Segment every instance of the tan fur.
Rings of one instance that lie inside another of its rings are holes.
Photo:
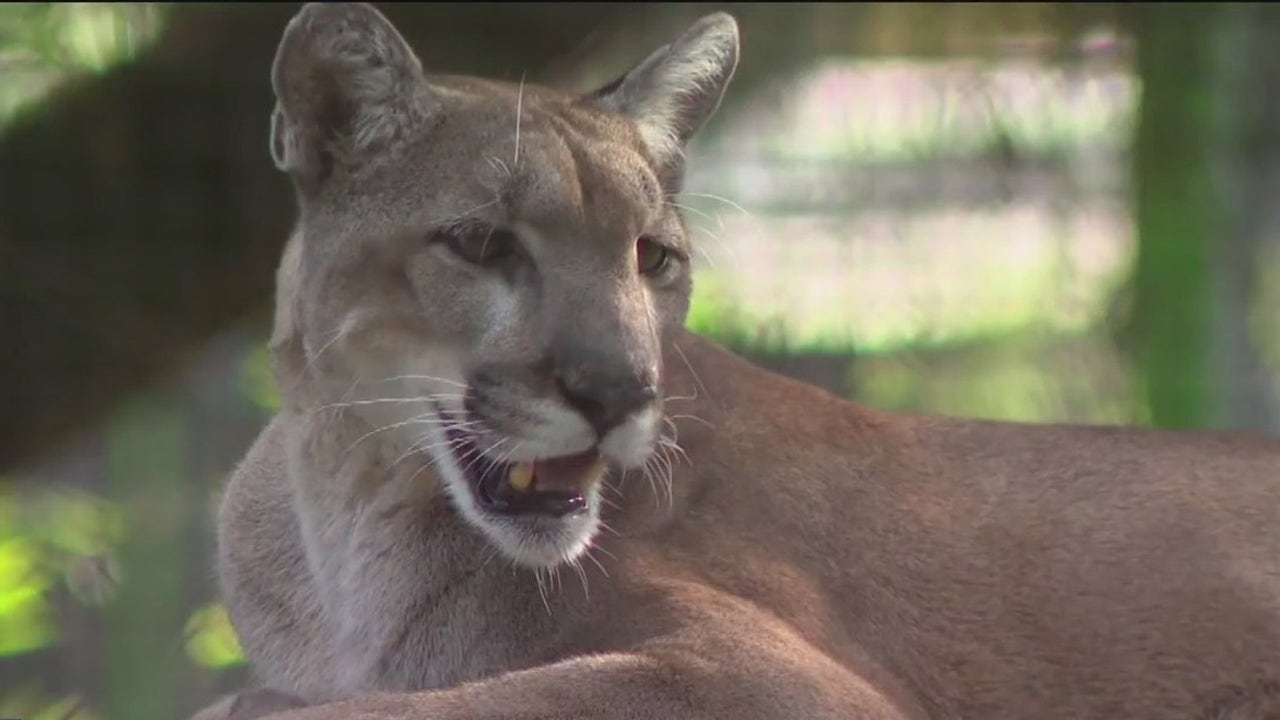
[[[387,21],[365,6],[307,6],[290,26],[277,61],[273,155],[299,186],[300,221],[281,268],[274,348],[284,405],[235,473],[220,509],[219,571],[231,616],[264,688],[207,709],[204,718],[248,718],[298,702],[315,706],[274,715],[281,720],[508,720],[538,718],[781,720],[786,718],[1243,720],[1276,717],[1275,683],[1280,682],[1280,445],[1245,435],[997,423],[879,412],[763,371],[681,329],[688,300],[687,265],[662,282],[639,277],[629,249],[642,232],[686,250],[682,224],[665,197],[679,190],[681,146],[715,107],[736,61],[737,30],[727,15],[710,16],[605,92],[584,100],[544,88],[425,76]],[[652,370],[661,396],[599,438],[610,465],[587,514],[562,526],[502,526],[476,516],[440,448],[427,396],[448,408],[463,386],[488,376],[509,414],[490,418],[531,457],[578,451],[591,432],[547,378],[640,378]],[[532,259],[509,273],[469,268],[423,237],[467,212],[513,227]]]

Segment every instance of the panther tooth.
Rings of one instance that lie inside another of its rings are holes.
[[[534,476],[534,470],[532,464],[528,463],[516,463],[510,466],[507,479],[509,485],[516,490],[522,492],[528,491],[532,487]]]

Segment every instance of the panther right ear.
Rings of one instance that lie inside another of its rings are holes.
[[[731,15],[721,12],[703,17],[672,43],[659,49],[625,75],[590,95],[591,100],[607,109],[624,115],[635,123],[646,145],[657,161],[669,165],[680,163],[685,145],[716,110],[737,66],[739,51],[739,36],[737,23]]]
[[[336,172],[353,167],[403,136],[427,111],[429,89],[419,60],[391,23],[377,9],[362,3],[309,3],[289,22],[276,53],[271,79],[277,102],[271,121],[270,153],[277,167],[291,174],[304,191],[316,188]]]

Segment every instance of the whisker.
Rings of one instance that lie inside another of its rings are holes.
[[[678,442],[679,429],[673,418],[664,415],[662,418],[663,425],[671,430],[671,440],[674,442]]]
[[[611,526],[609,526],[604,523],[600,523],[599,528],[600,532],[615,537],[621,537],[621,534]],[[602,548],[601,551],[608,555],[613,556]]]
[[[522,117],[522,104],[525,81],[525,75],[522,73],[519,85],[517,98],[516,117],[514,144],[514,150],[513,165],[518,167],[519,154],[520,148],[521,123]]]
[[[438,225],[449,225],[465,218],[470,215],[493,205],[499,203],[499,198],[494,199],[476,206],[468,210],[438,219],[432,223]]]
[[[664,397],[664,402],[691,401],[698,399],[699,395],[697,393],[695,387],[695,392],[693,395],[673,396]]]
[[[718,267],[715,260],[706,250],[702,248],[700,244],[694,244],[692,247],[707,264],[710,268],[715,269]]]
[[[678,454],[680,458],[684,460],[688,465],[692,466],[692,461],[684,450],[677,444],[673,442],[665,442],[661,445],[674,454]]]
[[[378,380],[368,381],[371,382],[386,382],[410,379],[435,381],[444,383],[465,389],[469,387],[466,383],[461,382],[447,378],[437,376],[420,374],[407,374],[388,377]]]
[[[553,614],[547,596],[542,577],[542,568],[535,568],[534,575],[539,595],[545,609],[549,616]]]
[[[581,559],[576,559],[570,562],[570,566],[574,569],[580,580],[584,593],[584,597],[588,600],[590,599],[589,594],[588,580],[585,569],[582,566]]]
[[[349,454],[362,442],[372,436],[389,430],[405,426],[405,425],[430,423],[430,419],[426,417],[432,413],[424,413],[424,414],[410,418],[406,420],[389,424],[370,431],[362,435],[352,443],[343,453],[344,457]]]
[[[335,409],[344,409],[348,407],[381,404],[401,403],[405,404],[416,403],[433,403],[440,404],[436,401],[451,399],[460,399],[466,396],[461,394],[436,393],[427,395],[390,398],[375,398],[360,400],[351,400],[334,402],[315,408],[312,413],[317,414],[324,410]],[[452,419],[448,422],[457,422]]]
[[[399,398],[382,398],[332,403],[317,408],[316,412],[328,409],[377,404],[398,403],[416,403],[428,401],[430,398],[423,396]]]
[[[726,255],[732,263],[737,263],[738,257],[736,250],[727,244],[718,234],[700,226],[695,226],[695,230],[701,232],[711,238],[719,247],[722,252]],[[701,251],[703,256],[713,268],[715,266],[715,260],[699,246],[701,244],[694,244],[695,248]]]
[[[408,484],[412,484],[415,479],[424,471],[434,466],[436,462],[434,458],[429,458],[427,462],[420,467],[417,471],[410,476],[407,482]]]
[[[691,197],[699,197],[713,200],[721,202],[751,218],[753,214],[734,201],[728,199],[714,194],[691,192],[685,191],[680,194]]]
[[[715,430],[715,426],[713,424],[706,420],[697,416],[688,414],[675,414],[667,416],[671,419],[674,420],[684,419],[700,423],[709,429]]]
[[[344,457],[349,454],[362,442],[372,436],[383,432],[408,425],[445,426],[464,428],[476,423],[472,421],[461,423],[456,423],[444,418],[439,417],[432,411],[428,411],[402,421],[391,423],[367,432],[354,441],[343,453]]]
[[[422,452],[429,452],[434,450],[439,447],[443,447],[447,446],[451,448],[465,443],[465,440],[460,438],[446,439],[435,442],[431,442],[432,438],[429,437],[419,443],[415,443],[392,463],[390,467],[394,467],[407,458],[415,454]]]
[[[682,211],[694,214],[709,221],[715,221],[715,219],[709,214],[690,206],[681,204],[670,199],[668,199],[667,204]]]
[[[487,564],[501,554],[497,546],[491,545],[487,547],[488,551],[485,558],[482,562],[477,570],[478,573],[483,570]]]
[[[658,482],[656,478],[657,454],[655,453],[645,464],[642,468],[642,473],[650,488],[654,501],[655,509],[661,509],[661,501],[662,495],[658,488]]]
[[[454,387],[467,388],[467,383],[461,383],[453,379],[439,377],[439,375],[392,375],[392,377],[375,380],[367,380],[367,382],[376,383],[385,383],[394,382],[394,380],[434,380],[434,382],[449,384]]]
[[[667,501],[667,510],[670,511],[674,508],[673,465],[668,452],[664,452],[665,447],[661,447],[655,455],[665,470],[665,476],[659,476],[660,484],[665,490]]]
[[[487,156],[486,158],[490,165],[509,177],[513,175],[510,168],[503,160],[493,156]]]
[[[600,549],[607,554],[607,552],[598,547],[593,545],[587,549],[583,556],[594,563],[604,576],[608,579],[609,575],[603,564],[596,558],[592,555],[592,551]]]
[[[689,370],[697,386],[701,388],[702,392],[706,393],[709,399],[711,396],[706,387],[689,361],[687,356],[677,343],[673,341],[672,345],[679,355],[686,366]]]
[[[459,460],[464,460],[470,457],[467,465],[462,468],[462,473],[465,474],[471,472],[478,462],[485,461],[491,462],[478,447],[473,446],[469,451],[462,456]]]
[[[303,378],[310,369],[320,358],[324,353],[327,350],[339,340],[343,334],[343,330],[339,328],[332,332],[332,337],[325,342],[312,358],[310,358],[299,374],[299,379]]]
[[[523,442],[517,440],[507,451],[499,462],[501,464],[505,464],[509,463],[513,455],[522,448]],[[508,437],[503,440],[504,441],[511,438]]]

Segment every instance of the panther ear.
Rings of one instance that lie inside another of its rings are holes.
[[[379,149],[393,143],[425,115],[429,91],[419,60],[389,21],[377,9],[362,3],[311,3],[304,6],[288,24],[278,48],[270,77],[277,101],[271,120],[270,152],[277,167],[291,174],[302,189],[314,189],[339,169],[356,165]]]
[[[739,36],[737,23],[732,16],[721,12],[703,17],[672,43],[661,48],[620,78],[590,95],[600,106],[628,117],[635,123],[651,153],[662,163],[678,162],[688,141],[716,110],[737,66],[739,51]]]

